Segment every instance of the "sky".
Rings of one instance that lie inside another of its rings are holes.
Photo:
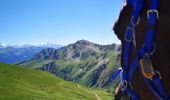
[[[123,5],[123,0],[0,0],[0,43],[4,43],[12,45],[16,45],[31,44],[36,45],[48,43],[64,45],[76,42],[78,40],[84,39],[95,43],[102,44],[109,44],[113,43],[120,44],[120,42],[112,30],[114,23],[118,18],[121,9]]]

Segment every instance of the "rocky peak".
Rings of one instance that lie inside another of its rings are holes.
[[[73,44],[70,45],[74,47],[72,48],[81,47],[85,47],[94,46],[95,44],[86,40],[80,40],[78,41]]]
[[[47,60],[51,58],[53,56],[55,49],[51,48],[47,48],[42,50],[37,54],[35,55],[33,59],[40,60]]]
[[[67,46],[63,47],[59,49],[53,49],[51,48],[45,49],[39,52],[39,54],[37,54],[34,58],[34,59],[45,60],[53,59],[57,60],[58,59],[73,60],[77,60],[84,59],[89,57],[94,56],[99,53],[106,52],[112,50],[117,50],[117,46],[116,44],[108,45],[101,45],[90,42],[86,40],[80,40],[78,41],[73,44],[71,44]]]
[[[92,44],[92,43],[88,41],[83,39],[84,40],[80,40],[75,43],[75,44],[86,45]]]

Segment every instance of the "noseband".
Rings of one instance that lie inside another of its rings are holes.
[[[158,4],[158,0],[151,0],[151,2],[150,9],[147,11],[148,27],[144,44],[140,49],[139,53],[136,48],[135,31],[135,26],[139,23],[140,19],[139,15],[142,9],[144,0],[127,0],[127,4],[133,7],[132,17],[131,18],[131,22],[127,29],[126,33],[124,37],[124,44],[125,42],[124,51],[124,69],[120,69],[119,71],[122,77],[120,78],[122,79],[120,83],[121,83],[121,90],[123,94],[127,94],[126,93],[134,100],[138,100],[140,98],[138,94],[133,88],[131,82],[133,76],[135,71],[139,68],[142,74],[144,79],[148,86],[157,97],[162,100],[167,99],[169,100],[170,99],[165,90],[163,85],[161,81],[162,78],[160,73],[157,69],[156,71],[152,65],[152,62],[150,58],[150,56],[154,53],[155,49],[154,41],[153,39],[155,32],[155,28],[157,21],[159,18],[159,16],[157,8]],[[129,67],[129,63],[130,49],[131,45],[135,46],[134,47],[135,54],[135,58],[131,65]]]

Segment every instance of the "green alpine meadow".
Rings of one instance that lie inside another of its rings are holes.
[[[18,66],[14,65],[10,65],[2,63],[0,63],[0,100],[112,100],[113,98],[113,94],[109,93],[106,92],[100,89],[91,89],[81,85],[71,82],[65,81],[59,78],[48,72],[41,71],[23,67]]]

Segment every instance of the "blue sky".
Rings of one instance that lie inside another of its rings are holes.
[[[0,43],[5,43],[13,45],[32,44],[36,45],[41,44],[49,43],[66,45],[67,44],[76,42],[78,40],[85,39],[96,43],[103,44],[120,43],[116,36],[115,36],[113,31],[111,30],[114,23],[118,17],[120,10],[122,6],[123,0],[0,0]]]

